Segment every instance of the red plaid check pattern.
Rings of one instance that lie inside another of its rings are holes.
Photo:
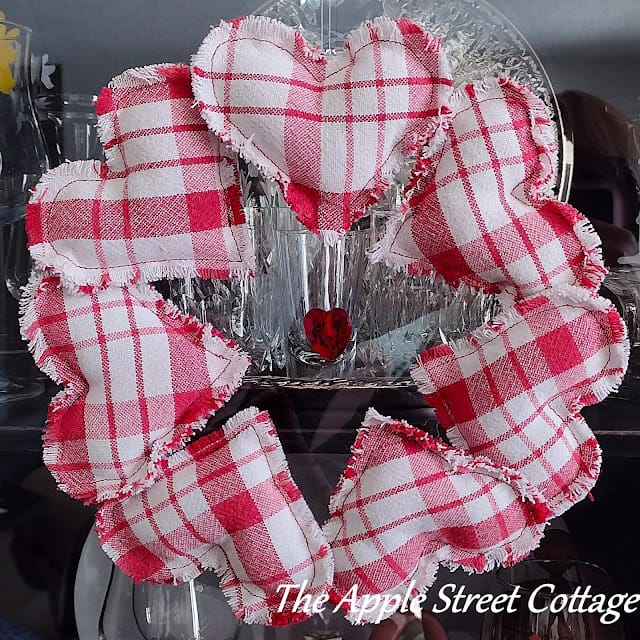
[[[334,554],[334,600],[342,599],[355,584],[359,594],[404,594],[414,579],[417,590],[431,586],[439,563],[480,571],[490,570],[494,565],[515,562],[526,555],[539,544],[549,511],[528,484],[513,471],[495,466],[485,459],[475,459],[404,423],[381,416],[370,408],[354,446],[354,455],[330,502],[330,519],[323,529]],[[359,621],[373,621],[393,614],[393,606],[384,611],[371,609]],[[348,617],[357,620],[362,611],[352,610]]]
[[[397,265],[411,265],[411,270],[420,273],[436,272],[452,283],[464,282],[475,288],[493,292],[505,290],[521,298],[542,292],[545,288],[567,284],[597,289],[605,273],[599,250],[599,240],[584,217],[569,205],[562,204],[544,195],[554,174],[553,165],[556,159],[555,133],[547,107],[526,87],[504,79],[462,87],[452,98],[453,118],[444,145],[423,165],[425,172],[410,195],[406,214],[393,221],[373,258]]]
[[[64,164],[44,175],[31,200],[27,213],[27,225],[31,254],[37,265],[54,267],[66,281],[76,284],[124,284],[181,276],[227,277],[234,272],[252,270],[254,258],[242,209],[238,176],[231,152],[209,133],[205,122],[193,106],[189,69],[184,65],[159,65],[128,71],[114,79],[100,95],[97,105],[99,133],[107,155],[107,165],[91,161]]]
[[[340,232],[347,229],[369,206],[378,200],[408,155],[419,150],[446,120],[452,79],[438,40],[410,21],[379,18],[354,30],[348,38],[345,51],[329,57],[311,47],[295,30],[264,17],[246,17],[215,27],[204,41],[192,64],[193,88],[200,108],[211,129],[282,186],[288,203],[306,226],[313,230]]]
[[[232,343],[193,319],[182,316],[148,285],[108,289],[72,294],[63,289],[57,277],[45,275],[43,279],[32,282],[22,323],[24,337],[29,340],[37,365],[65,388],[51,402],[45,436],[44,461],[62,489],[74,497],[87,502],[96,502],[138,491],[160,473],[167,455],[183,446],[183,442],[229,399],[239,385],[248,364],[248,357]]]
[[[436,411],[452,442],[475,455],[486,456],[496,464],[511,467],[524,475],[544,496],[557,516],[584,497],[594,484],[599,473],[600,451],[594,436],[578,412],[583,406],[598,402],[620,383],[626,368],[628,349],[624,324],[611,304],[580,289],[567,288],[563,291],[553,291],[519,303],[507,314],[455,344],[439,346],[423,352],[413,373],[419,387]]]
[[[220,585],[237,616],[247,622],[276,625],[308,617],[290,613],[293,602],[287,602],[281,613],[277,611],[284,596],[278,585],[307,583],[306,593],[316,596],[328,592],[333,570],[330,552],[319,527],[287,470],[284,454],[269,415],[252,408],[240,413],[224,425],[221,431],[205,436],[170,458],[165,473],[153,486],[125,500],[107,502],[98,510],[98,531],[103,547],[121,569],[136,580],[165,583],[192,579],[206,569],[214,569],[221,577]]]

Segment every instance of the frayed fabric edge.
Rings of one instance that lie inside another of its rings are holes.
[[[413,573],[406,580],[415,579],[417,589],[422,593],[434,583],[439,563],[454,568],[461,567],[466,571],[477,573],[488,571],[498,566],[516,562],[528,554],[539,545],[546,524],[551,515],[544,500],[532,486],[515,470],[505,467],[498,467],[485,458],[474,458],[463,451],[454,449],[442,441],[410,425],[406,421],[388,418],[370,407],[352,449],[352,460],[346,467],[354,471],[361,462],[366,441],[371,431],[381,427],[420,444],[427,450],[441,456],[453,470],[466,470],[485,474],[509,485],[514,494],[527,505],[528,522],[515,538],[490,551],[468,555],[464,550],[446,546],[436,553],[423,555]],[[352,487],[339,484],[334,494],[339,504],[333,504],[330,512],[332,516],[324,528],[325,535],[330,542],[336,538],[342,526],[339,520],[339,509],[343,501],[345,489]],[[372,611],[363,616],[357,611],[347,613],[347,619],[356,624],[380,620],[392,615],[394,611],[389,611],[380,619],[380,611]],[[340,593],[333,595],[333,601],[340,601]],[[346,478],[344,473],[341,482]]]
[[[181,74],[187,79],[189,75],[189,67],[183,63],[160,63],[139,67],[135,67],[128,69],[115,77],[109,82],[108,87],[112,89],[122,89],[142,87],[154,84],[166,82],[168,75],[174,75]]]
[[[113,267],[106,270],[99,268],[87,268],[78,266],[77,262],[56,251],[49,243],[32,244],[30,251],[33,261],[39,269],[52,268],[60,277],[65,290],[74,291],[79,287],[88,287],[103,288],[106,284],[117,287],[123,287],[166,279],[191,278],[195,277],[216,279],[252,277],[255,267],[255,261],[252,249],[247,237],[240,251],[243,259],[238,262],[212,263],[204,267],[198,266],[188,260],[171,260],[164,262],[153,262],[140,266],[134,264],[118,267]]]
[[[525,108],[529,115],[531,124],[531,137],[537,149],[538,176],[533,180],[531,196],[536,200],[549,196],[552,185],[556,178],[558,169],[558,137],[556,128],[547,105],[536,96],[529,86],[510,78],[502,77],[498,78],[488,78],[459,87],[451,96],[451,106],[453,112],[460,111],[466,107],[469,100],[468,91],[472,89],[479,100],[494,98],[502,98],[519,102]]]
[[[395,596],[402,591],[405,585],[401,584],[395,588],[377,595],[381,596],[382,600],[378,608],[371,610],[370,603],[361,598],[356,603],[354,607],[345,613],[345,618],[354,626],[381,622],[391,617],[403,603],[399,602],[395,609],[391,609],[384,600],[384,595]],[[419,594],[424,594],[432,587],[436,580],[440,565],[440,560],[437,556],[429,555],[421,558],[412,575],[406,579],[415,581],[415,591]],[[333,602],[339,602],[342,596],[334,591]],[[361,613],[361,610],[366,603],[369,607],[365,613]],[[384,605],[385,611],[380,610]]]
[[[171,577],[163,579],[149,580],[146,572],[135,567],[144,567],[144,563],[133,562],[130,558],[125,560],[127,554],[121,554],[109,544],[108,532],[105,513],[116,500],[111,499],[104,502],[100,505],[95,515],[95,528],[101,547],[115,566],[137,583],[147,580],[150,584],[165,585],[174,585],[192,580],[196,578],[207,570],[197,559],[188,566],[177,575],[171,573]]]
[[[260,16],[248,16],[232,23],[223,22],[211,30],[192,59],[191,63],[193,91],[199,108],[210,129],[235,152],[254,165],[269,179],[275,180],[283,192],[288,203],[295,212],[299,221],[309,228],[314,228],[302,213],[292,197],[287,197],[292,179],[255,147],[252,137],[243,137],[237,129],[209,107],[212,103],[211,82],[205,77],[212,64],[213,53],[229,40],[232,30],[249,31],[249,36],[283,40],[285,50],[292,51],[297,41],[295,35],[299,32],[273,19]],[[403,156],[385,170],[379,179],[372,178],[372,182],[363,188],[362,192],[371,191],[371,195],[363,209],[351,212],[354,221],[366,213],[371,206],[378,202],[406,161],[406,156],[417,156],[416,167],[424,156],[432,153],[443,144],[446,137],[445,131],[449,124],[448,104],[439,118],[432,121],[425,120],[412,135],[412,139],[403,151]],[[383,29],[386,39],[391,38],[391,33],[396,34],[399,42],[404,42],[404,36],[396,21],[383,17],[362,25],[354,30],[347,40],[348,46],[351,38],[365,38],[367,42],[371,42],[371,29]],[[326,244],[335,245],[347,230],[317,229]],[[424,31],[428,50],[440,51],[440,40]],[[358,42],[352,43],[347,48],[353,49],[358,48]]]

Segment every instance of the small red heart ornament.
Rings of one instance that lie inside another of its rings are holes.
[[[345,350],[352,336],[353,328],[349,313],[343,309],[337,307],[327,311],[318,308],[312,308],[305,316],[303,322],[303,328],[311,349],[327,360],[334,360]]]

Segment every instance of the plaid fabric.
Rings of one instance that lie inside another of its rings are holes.
[[[453,116],[445,144],[422,165],[425,172],[410,195],[406,214],[391,224],[374,257],[395,265],[410,265],[414,273],[436,272],[452,283],[464,282],[475,288],[493,292],[505,290],[521,298],[542,292],[545,288],[567,284],[597,289],[605,274],[599,249],[599,240],[584,217],[572,207],[549,198],[545,194],[554,175],[553,165],[556,159],[555,132],[547,108],[527,87],[504,79],[462,87],[452,98]]]
[[[379,18],[354,30],[348,38],[345,51],[329,57],[311,47],[295,30],[264,17],[246,17],[215,27],[204,41],[192,64],[193,88],[200,108],[211,129],[282,186],[288,203],[306,226],[315,231],[344,231],[379,198],[407,157],[428,142],[446,119],[452,80],[439,40],[407,20]]]
[[[320,529],[289,473],[280,443],[267,413],[251,408],[238,414],[223,426],[221,431],[205,436],[170,458],[165,474],[155,484],[139,494],[121,501],[111,501],[101,506],[98,512],[98,533],[104,549],[123,571],[135,579],[161,583],[190,580],[206,569],[214,569],[221,577],[220,585],[236,616],[250,623],[285,624],[308,616],[291,614],[292,602],[288,600],[281,613],[277,611],[284,596],[278,585],[307,583],[306,592],[314,596],[327,592],[332,579],[331,555]]]
[[[384,417],[370,409],[354,445],[354,455],[330,502],[331,518],[325,526],[324,531],[334,553],[334,600],[341,599],[357,584],[360,600],[347,616],[354,622],[376,622],[391,615],[401,603],[399,597],[375,608],[367,604],[363,595],[405,594],[414,580],[416,590],[422,590],[432,584],[439,563],[481,571],[489,570],[498,564],[513,563],[528,554],[540,541],[548,510],[523,479],[511,470],[498,468],[485,459],[475,459],[404,423]]]
[[[522,473],[544,496],[557,516],[585,496],[595,483],[599,472],[600,451],[592,432],[578,413],[583,406],[599,402],[619,384],[626,369],[628,350],[624,324],[612,305],[602,298],[590,297],[584,290],[567,288],[564,292],[554,291],[519,303],[507,314],[455,344],[438,346],[422,353],[413,375],[419,387],[436,411],[452,442],[475,455],[486,456],[496,464],[509,466]]]
[[[233,344],[192,318],[182,316],[148,285],[98,290],[88,293],[71,294],[62,289],[58,277],[46,275],[32,281],[25,298],[26,307],[22,321],[23,335],[29,340],[37,365],[65,388],[51,402],[45,435],[44,461],[63,491],[86,502],[99,502],[111,497],[127,495],[150,483],[161,470],[168,454],[182,447],[184,441],[216,410],[226,402],[237,388],[248,365],[248,357]]]
[[[31,254],[37,265],[55,267],[64,280],[77,284],[123,284],[181,276],[228,277],[232,272],[252,270],[254,258],[242,209],[238,175],[231,152],[208,132],[207,125],[193,106],[189,69],[184,65],[159,65],[128,71],[114,79],[101,93],[97,103],[99,133],[106,152],[107,164],[85,161],[65,164],[45,174],[35,191],[27,210],[27,225]]]

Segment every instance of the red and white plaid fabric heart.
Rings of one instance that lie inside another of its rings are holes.
[[[120,569],[135,579],[161,583],[190,580],[206,569],[214,569],[221,579],[220,585],[236,616],[248,622],[273,625],[286,624],[306,618],[306,614],[292,612],[293,601],[286,601],[282,608],[283,592],[277,588],[283,584],[307,584],[305,592],[314,597],[328,592],[333,576],[331,553],[319,527],[289,473],[283,451],[268,414],[251,408],[236,415],[217,432],[205,436],[170,458],[164,474],[154,485],[134,496],[102,505],[97,514],[99,536],[103,547]]]
[[[193,318],[183,316],[148,285],[70,293],[61,287],[59,277],[46,274],[33,279],[24,298],[23,335],[29,342],[37,365],[64,388],[51,402],[45,434],[44,461],[61,488],[75,498],[88,502],[96,502],[134,492],[147,485],[160,473],[168,455],[183,446],[184,441],[227,401],[238,387],[248,365],[249,358],[232,343]]]
[[[599,239],[585,218],[571,206],[560,203],[546,195],[555,172],[556,152],[555,130],[548,110],[529,88],[509,80],[501,79],[463,86],[451,98],[453,116],[445,144],[423,163],[424,173],[410,193],[406,212],[392,221],[371,259],[397,266],[408,266],[415,273],[437,272],[451,283],[463,282],[473,287],[491,292],[506,291],[521,298],[539,293],[545,288],[567,284],[597,289],[605,274],[599,250]]]
[[[31,199],[26,219],[31,255],[38,266],[55,268],[65,282],[83,285],[125,284],[182,276],[226,277],[235,272],[247,272],[253,268],[254,258],[242,209],[238,174],[231,152],[208,131],[207,125],[193,106],[189,69],[186,65],[168,64],[130,70],[115,78],[100,95],[97,105],[99,133],[107,155],[107,164],[90,161],[67,163],[44,174]]]
[[[452,79],[438,40],[410,21],[379,18],[352,31],[343,51],[332,57],[312,48],[297,31],[269,18],[249,16],[215,27],[204,41],[192,64],[193,89],[202,113],[212,130],[282,187],[288,203],[308,229],[324,231],[327,238],[350,228],[369,206],[378,200],[407,156],[421,151],[446,122]]]
[[[530,485],[514,471],[496,466],[485,459],[475,459],[403,422],[384,417],[370,408],[353,448],[354,455],[330,500],[330,519],[323,528],[333,552],[335,573],[332,599],[337,602],[356,587],[359,594],[391,596],[386,603],[382,597],[375,608],[361,598],[347,616],[354,622],[378,621],[391,615],[401,603],[401,597],[393,594],[404,594],[413,584],[418,592],[433,584],[439,563],[481,572],[502,564],[516,562],[538,546],[549,511]]]
[[[600,449],[591,431],[579,413],[583,406],[601,401],[619,384],[626,370],[629,346],[623,322],[611,303],[582,289],[568,287],[562,291],[552,291],[516,304],[513,309],[455,344],[438,346],[423,352],[413,373],[416,383],[436,412],[451,441],[474,455],[486,456],[496,464],[511,467],[524,475],[544,496],[556,516],[588,494],[598,478],[600,464]]]

